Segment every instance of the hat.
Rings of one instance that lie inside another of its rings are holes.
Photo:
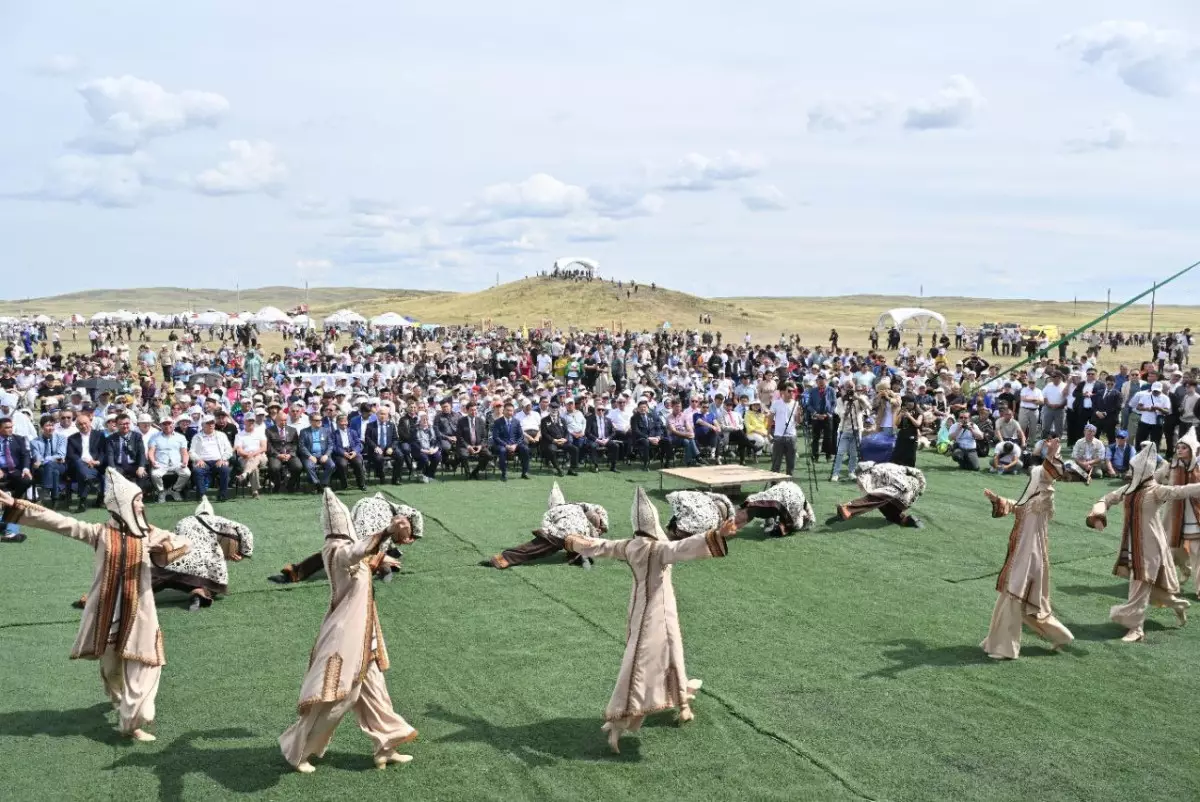
[[[632,526],[636,536],[641,536],[664,542],[668,540],[661,527],[657,510],[647,495],[643,487],[639,485],[636,489],[635,496],[631,511]]]
[[[1114,435],[1118,438],[1128,438],[1128,431],[1124,429],[1117,429]]]
[[[1185,435],[1177,439],[1176,445],[1182,444],[1187,445],[1191,453],[1190,461],[1182,465],[1187,471],[1191,471],[1195,469],[1200,458],[1200,439],[1198,441],[1194,427],[1189,429]]]
[[[255,416],[266,416],[267,410],[261,407],[257,407],[254,411]]]
[[[324,490],[322,513],[322,525],[326,539],[337,538],[353,541],[356,539],[349,509],[345,505],[329,487]]]
[[[567,503],[558,483],[554,482],[551,489],[548,500],[548,508],[552,509],[552,508],[563,505]]]
[[[143,516],[135,513],[133,507],[133,501],[142,495],[141,489],[135,484],[127,479],[115,469],[110,467],[106,470],[104,503],[107,510],[124,525],[126,532],[135,537],[143,538],[150,532],[150,527]]]
[[[214,510],[207,496],[202,496],[198,505],[193,514],[197,516],[208,515],[215,515]]]
[[[1125,495],[1130,495],[1140,488],[1146,482],[1153,479],[1153,475],[1158,463],[1158,454],[1156,445],[1152,442],[1148,441],[1142,444],[1139,451],[1130,462],[1131,478],[1125,489]]]
[[[143,413],[137,418],[137,423],[140,424],[146,423],[147,424],[153,424],[154,422],[153,418],[149,414]]]
[[[212,414],[208,414],[202,416],[201,421],[203,423],[215,423],[215,418]]]

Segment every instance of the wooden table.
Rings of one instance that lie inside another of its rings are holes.
[[[661,491],[663,487],[663,476],[667,475],[705,486],[708,489],[731,489],[735,492],[740,492],[743,484],[761,482],[768,484],[793,478],[787,474],[774,472],[757,468],[738,465],[716,465],[691,467],[659,469]]]

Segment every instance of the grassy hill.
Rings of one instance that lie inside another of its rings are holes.
[[[844,343],[864,344],[866,333],[884,310],[917,305],[943,313],[950,325],[960,320],[971,328],[983,321],[1014,321],[1026,324],[1053,324],[1070,331],[1104,313],[1103,302],[1068,303],[1031,300],[996,300],[955,297],[913,297],[887,296],[705,298],[664,288],[639,287],[637,294],[603,280],[577,283],[547,278],[529,278],[476,292],[467,293],[357,288],[313,288],[308,293],[313,314],[317,317],[346,306],[368,316],[393,310],[424,321],[448,324],[477,323],[486,319],[503,325],[538,325],[547,318],[557,327],[656,327],[667,321],[677,328],[696,327],[700,314],[712,315],[712,327],[734,337],[748,331],[756,337],[776,338],[781,332],[798,333],[809,343],[826,341],[830,328],[837,327]],[[212,308],[238,312],[238,297],[235,291],[215,289],[150,288],[131,290],[107,290],[0,303],[0,314],[86,314],[120,308],[165,312]],[[256,310],[267,304],[285,308],[304,302],[305,290],[291,287],[267,287],[241,291],[241,309]],[[1155,314],[1155,328],[1179,330],[1200,320],[1200,307],[1158,304]],[[1136,305],[1109,320],[1112,330],[1147,330],[1150,324],[1149,305]]]

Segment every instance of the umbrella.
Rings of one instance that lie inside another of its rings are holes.
[[[187,382],[187,386],[194,386],[195,384],[202,383],[210,387],[219,386],[222,382],[224,377],[219,373],[211,371],[202,371],[191,374]]]

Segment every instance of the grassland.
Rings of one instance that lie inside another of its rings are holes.
[[[640,286],[637,292],[602,281],[577,283],[545,278],[530,278],[471,293],[342,288],[315,288],[309,294],[313,315],[319,317],[346,306],[368,316],[391,310],[428,322],[477,325],[488,319],[497,325],[538,326],[545,319],[562,328],[620,327],[642,329],[669,323],[676,327],[697,327],[700,314],[712,316],[711,329],[721,330],[730,338],[747,333],[774,341],[782,332],[801,334],[804,343],[825,343],[831,328],[837,328],[844,342],[861,344],[881,313],[894,307],[919,306],[941,312],[952,327],[957,320],[972,328],[984,321],[1013,321],[1025,324],[1053,324],[1067,332],[1105,313],[1104,302],[1060,302],[942,297],[919,298],[886,296],[704,298],[668,289]],[[153,288],[136,290],[113,290],[0,303],[0,314],[89,314],[121,308],[164,312],[211,308],[237,312],[237,294],[231,291]],[[241,308],[254,311],[267,304],[285,308],[304,301],[304,289],[270,287],[241,291]],[[1155,329],[1177,331],[1198,321],[1199,307],[1159,304],[1155,311]],[[1148,330],[1150,323],[1149,305],[1136,305],[1110,318],[1111,330]]]
[[[314,496],[233,501],[218,510],[251,526],[257,538],[254,558],[231,566],[231,594],[203,613],[188,614],[181,595],[159,595],[167,658],[158,702],[157,743],[137,747],[116,739],[94,663],[67,660],[80,615],[69,607],[90,582],[92,553],[77,542],[37,532],[22,546],[0,546],[0,783],[7,800],[162,800],[403,798],[425,800],[818,800],[1123,802],[1196,798],[1195,714],[1189,703],[1199,693],[1200,628],[1178,629],[1167,611],[1152,611],[1144,644],[1125,645],[1106,613],[1127,587],[1110,573],[1118,546],[1120,512],[1106,533],[1083,527],[1087,506],[1108,487],[1061,486],[1051,533],[1055,611],[1079,639],[1068,652],[1056,655],[1028,635],[1021,660],[996,664],[980,652],[1012,521],[990,519],[983,486],[1015,497],[1024,481],[965,474],[938,457],[922,455],[930,489],[915,508],[928,525],[921,531],[891,527],[877,515],[781,540],[764,539],[754,526],[733,542],[728,559],[678,565],[674,572],[690,676],[704,679],[695,722],[678,728],[667,715],[655,718],[615,756],[608,754],[599,723],[621,659],[630,574],[613,562],[585,572],[552,560],[503,572],[477,565],[481,558],[525,539],[541,515],[550,481],[465,483],[458,480],[399,488],[399,495],[427,514],[426,538],[407,550],[405,574],[375,591],[392,663],[388,681],[394,703],[421,732],[412,766],[380,773],[371,768],[368,741],[347,720],[311,778],[291,773],[279,755],[275,738],[290,724],[309,650],[329,598],[325,581],[279,588],[265,576],[320,546],[318,505]],[[641,471],[567,479],[565,494],[606,505],[617,537],[627,536],[626,512]],[[821,520],[855,488],[822,483],[814,502]],[[169,527],[191,507],[159,504],[149,511],[154,524]]]

